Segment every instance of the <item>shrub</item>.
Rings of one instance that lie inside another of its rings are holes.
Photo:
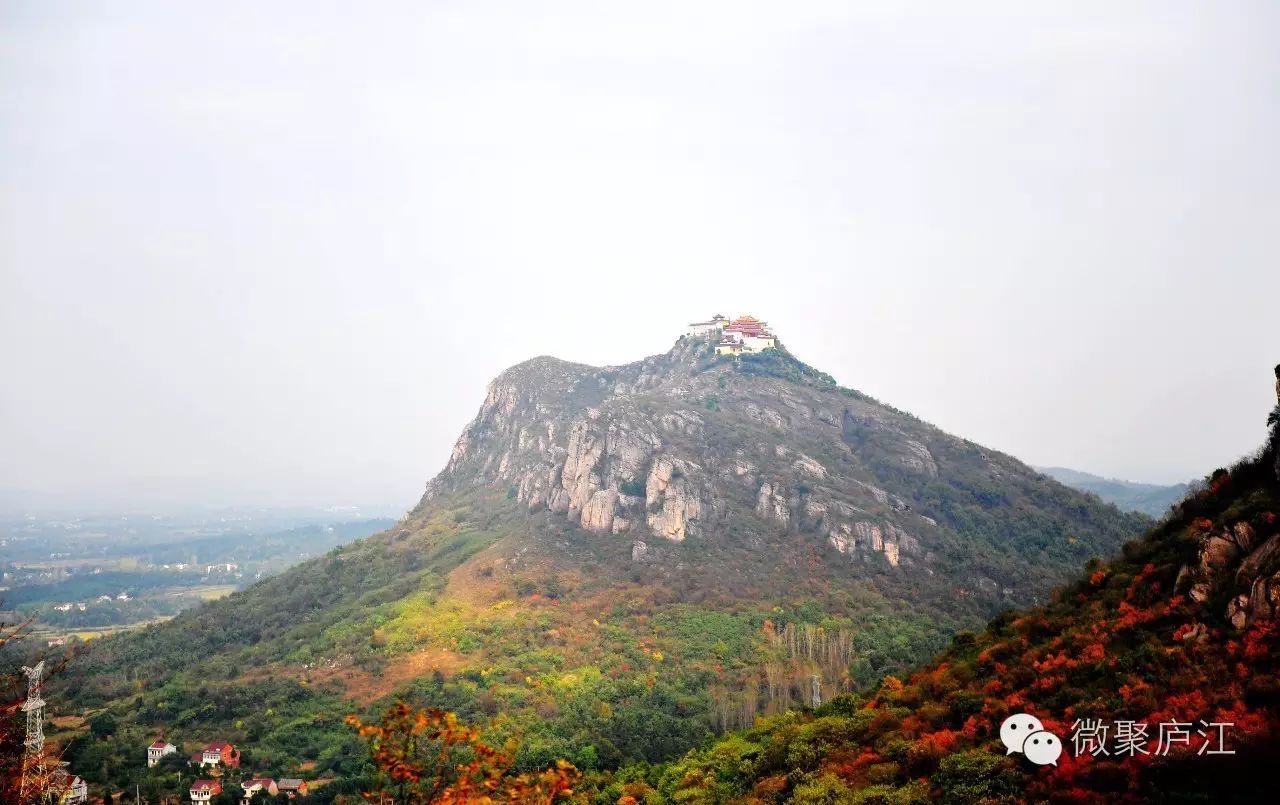
[[[625,481],[620,484],[620,492],[624,495],[636,497],[645,497],[646,493],[646,486],[644,482],[636,480],[631,481]]]
[[[984,750],[970,750],[943,757],[933,781],[942,789],[942,802],[959,804],[991,800],[1020,795],[1023,787],[1012,762],[1003,757]]]

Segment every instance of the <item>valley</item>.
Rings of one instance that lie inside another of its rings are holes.
[[[0,515],[0,619],[30,623],[33,639],[59,644],[69,639],[85,640],[166,621],[179,612],[226,595],[348,541],[384,529],[395,521],[390,518],[363,518],[356,509],[348,512],[287,510],[219,510],[98,514],[54,513]]]

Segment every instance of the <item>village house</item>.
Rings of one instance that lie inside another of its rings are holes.
[[[222,792],[222,786],[217,780],[207,779],[197,779],[192,784],[189,792],[191,801],[195,805],[206,805],[210,802],[212,798],[218,795]]]
[[[241,799],[242,805],[250,805],[250,801],[252,797],[260,792],[265,792],[266,794],[274,797],[278,792],[278,788],[276,782],[269,778],[253,778],[242,781],[241,785],[245,793]]]
[[[277,788],[280,793],[284,793],[291,799],[297,796],[306,796],[308,792],[308,785],[306,781],[299,779],[287,778],[283,778],[277,781]]]
[[[191,765],[197,765],[201,767],[222,765],[231,768],[238,768],[240,764],[240,753],[232,744],[222,741],[216,741],[207,745],[201,750],[192,754],[190,758]]]
[[[72,781],[62,801],[63,805],[82,805],[88,801],[88,790],[87,783],[80,776],[75,776]]]
[[[165,756],[177,753],[177,747],[161,739],[154,742],[147,748],[147,762],[148,768],[154,768]]]

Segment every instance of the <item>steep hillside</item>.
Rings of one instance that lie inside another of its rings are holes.
[[[1066,485],[1079,490],[1095,494],[1105,502],[1113,504],[1124,510],[1140,512],[1158,518],[1167,514],[1170,508],[1188,494],[1190,486],[1185,483],[1166,485],[1150,484],[1106,478],[1088,473],[1061,467],[1038,467],[1040,471]]]
[[[418,512],[449,495],[484,487],[504,492],[532,512],[549,511],[552,518],[631,547],[648,562],[701,556],[708,546],[770,548],[782,534],[809,534],[808,546],[874,567],[882,561],[907,578],[946,571],[950,588],[980,598],[1026,603],[1085,558],[1107,550],[1145,521],[1101,506],[1050,481],[1014,459],[953,436],[845,388],[779,350],[733,358],[711,356],[709,342],[686,337],[669,353],[623,367],[599,369],[541,357],[507,370],[492,383],[480,413],[462,435],[445,470],[430,483]],[[701,584],[719,585],[732,580],[699,572]]]
[[[1091,556],[1109,553],[1148,523],[1048,479],[1012,458],[950,435],[834,382],[781,350],[717,358],[711,340],[686,337],[667,353],[621,367],[595,368],[542,357],[511,368],[491,384],[482,407],[416,508],[394,528],[141,633],[103,641],[76,659],[52,700],[111,719],[113,728],[76,740],[70,759],[93,780],[123,785],[136,776],[136,750],[161,732],[182,743],[222,737],[242,743],[254,768],[265,773],[354,777],[363,761],[340,717],[396,695],[458,711],[499,738],[520,737],[519,765],[532,769],[563,755],[587,769],[663,761],[701,744],[715,731],[744,726],[820,695],[827,699],[917,663],[945,645],[952,634],[1010,606],[1035,602]]]
[[[1111,561],[1092,563],[1081,578],[1059,591],[1047,605],[1000,617],[978,634],[963,633],[943,655],[904,681],[890,677],[867,696],[840,696],[813,711],[773,717],[664,768],[624,770],[603,787],[603,802],[630,795],[638,800],[781,802],[1124,802],[1275,802],[1275,773],[1280,755],[1280,436],[1275,429],[1260,454],[1207,479],[1206,487],[1180,503],[1170,517]],[[1006,716],[1022,712],[1036,717],[1063,742],[1065,750],[1057,765],[1038,766],[1019,754],[1008,755],[998,732]]]

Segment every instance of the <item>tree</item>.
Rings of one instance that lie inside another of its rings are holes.
[[[453,713],[433,708],[415,710],[402,701],[387,710],[380,722],[366,724],[355,716],[348,716],[347,722],[368,742],[376,773],[372,788],[364,793],[366,800],[406,805],[410,803],[550,803],[569,796],[579,775],[570,762],[560,760],[551,768],[538,773],[512,775],[512,754],[491,747],[484,743],[477,729],[462,724]]]
[[[239,801],[237,794],[231,785],[226,785],[220,793],[211,799],[212,805],[237,805]]]
[[[103,713],[89,719],[90,732],[95,739],[101,739],[114,735],[118,726],[116,719],[110,713]]]
[[[1006,757],[981,750],[970,750],[952,754],[942,759],[938,773],[933,777],[934,781],[941,789],[943,802],[956,804],[1015,797],[1021,793],[1023,786],[1014,764]]]

